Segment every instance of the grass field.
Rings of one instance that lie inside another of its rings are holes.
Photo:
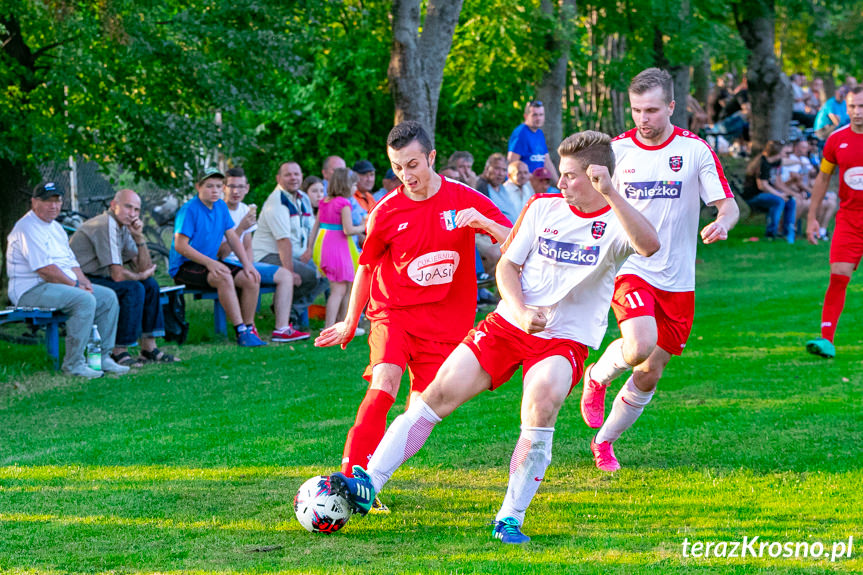
[[[863,283],[852,281],[837,338],[838,359],[828,361],[805,354],[802,343],[816,334],[827,276],[827,246],[742,241],[761,230],[741,225],[727,243],[699,249],[696,321],[686,354],[670,363],[656,396],[638,423],[615,444],[624,470],[608,475],[594,469],[588,448],[591,432],[582,423],[575,396],[564,406],[556,430],[553,462],[527,516],[525,531],[534,538],[526,547],[505,547],[491,539],[488,525],[504,495],[510,455],[518,434],[518,379],[467,404],[437,428],[426,447],[393,477],[383,496],[394,512],[384,517],[353,518],[341,533],[323,537],[306,533],[293,518],[292,497],[303,479],[338,468],[344,437],[366,386],[359,377],[368,357],[364,339],[353,343],[347,351],[314,349],[309,342],[247,351],[211,339],[210,306],[191,307],[192,344],[178,349],[185,362],[161,369],[149,367],[125,377],[83,381],[52,374],[42,348],[0,343],[0,572],[7,573],[509,573],[784,573],[863,572],[863,404]],[[850,559],[771,558],[767,546],[759,558],[684,558],[682,542],[738,542],[758,536],[760,542],[823,543],[829,556],[834,543],[854,538]],[[402,410],[404,391],[391,416]]]

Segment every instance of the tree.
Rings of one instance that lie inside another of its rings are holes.
[[[544,104],[546,113],[543,131],[552,161],[557,164],[559,160],[557,148],[564,136],[563,130],[562,98],[568,79],[567,73],[570,54],[571,35],[567,33],[568,23],[574,21],[576,14],[576,0],[541,0],[541,10],[547,22],[545,36],[545,49],[548,55],[548,68],[544,73],[537,90],[538,97]]]
[[[775,8],[773,0],[741,1],[733,4],[735,21],[745,44],[749,51],[747,59],[747,79],[751,109],[750,118],[750,136],[752,144],[752,152],[756,154],[761,151],[768,140],[784,140],[788,134],[793,98],[789,78],[781,71],[775,51]]]
[[[453,35],[461,10],[463,0],[428,0],[425,17],[421,19],[421,0],[393,0],[393,40],[388,75],[395,108],[395,124],[408,119],[422,122],[433,135],[435,131],[439,96],[445,63],[452,45]]]

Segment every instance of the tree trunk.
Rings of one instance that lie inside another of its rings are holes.
[[[8,285],[5,261],[7,245],[7,237],[17,220],[23,216],[29,208],[29,179],[26,171],[22,166],[14,164],[5,159],[0,159],[0,201],[4,207],[0,211],[0,249],[2,249],[2,256],[3,264],[0,268],[0,293],[2,297],[0,301],[0,310],[6,305],[5,301]]]
[[[671,117],[671,123],[686,130],[689,126],[687,108],[687,98],[690,88],[690,73],[689,66],[684,65],[670,67],[669,72],[672,75],[675,104],[675,108]]]
[[[793,96],[789,79],[781,70],[774,51],[775,27],[775,9],[773,0],[761,0],[757,2],[741,2],[735,11],[736,23],[742,39],[749,51],[747,58],[747,78],[751,112],[749,118],[750,124],[751,154],[758,154],[769,140],[783,140],[787,138],[793,100]]]
[[[705,49],[701,58],[694,65],[692,81],[694,98],[706,109],[707,105],[707,99],[709,94],[710,88],[711,71],[710,66],[709,54]]]
[[[428,0],[425,21],[421,22],[421,0],[393,0],[393,40],[388,76],[395,107],[394,124],[407,120],[420,121],[429,131],[430,136],[434,138],[437,111],[444,66],[452,44],[453,35],[464,0]],[[421,23],[423,31],[419,34]]]
[[[544,103],[545,113],[545,123],[543,130],[550,157],[554,165],[558,165],[559,159],[557,148],[564,137],[563,130],[563,92],[567,84],[567,68],[570,51],[570,43],[569,36],[562,33],[566,23],[574,17],[576,12],[576,0],[541,0],[541,10],[547,17],[555,19],[555,26],[546,39],[545,44],[549,53],[557,56],[556,60],[549,62],[549,69],[544,73],[537,90],[538,98]]]

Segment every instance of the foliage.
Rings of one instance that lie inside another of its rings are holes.
[[[517,437],[521,388],[517,379],[464,405],[436,429],[426,447],[395,475],[382,494],[393,511],[389,516],[353,517],[343,532],[330,536],[310,536],[294,520],[291,499],[303,479],[338,468],[343,441],[367,385],[360,377],[369,353],[363,338],[346,349],[314,349],[309,342],[250,350],[212,342],[212,306],[202,301],[190,306],[193,342],[177,350],[184,363],[164,367],[150,366],[124,377],[82,382],[47,373],[43,349],[0,343],[0,524],[0,572],[43,574],[64,573],[435,573],[814,573],[863,571],[858,548],[863,502],[860,452],[863,330],[853,319],[863,313],[863,291],[852,284],[837,338],[838,358],[829,361],[806,354],[802,342],[817,333],[830,247],[743,241],[764,231],[752,223],[735,229],[729,242],[699,248],[695,329],[683,357],[672,359],[655,396],[638,423],[615,444],[624,469],[612,476],[595,470],[587,447],[592,433],[580,420],[577,388],[562,409],[556,428],[553,460],[524,525],[533,540],[526,548],[507,548],[492,540],[487,525],[505,494],[508,462]],[[853,557],[839,561],[777,558],[699,559],[682,557],[682,540],[738,541],[756,536],[765,541],[844,541],[855,536]],[[265,301],[259,327],[273,320]],[[404,409],[404,385],[392,415]]]

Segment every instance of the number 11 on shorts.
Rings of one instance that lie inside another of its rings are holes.
[[[643,307],[644,303],[638,291],[634,291],[626,294],[625,298],[632,309],[636,309],[639,307]]]

